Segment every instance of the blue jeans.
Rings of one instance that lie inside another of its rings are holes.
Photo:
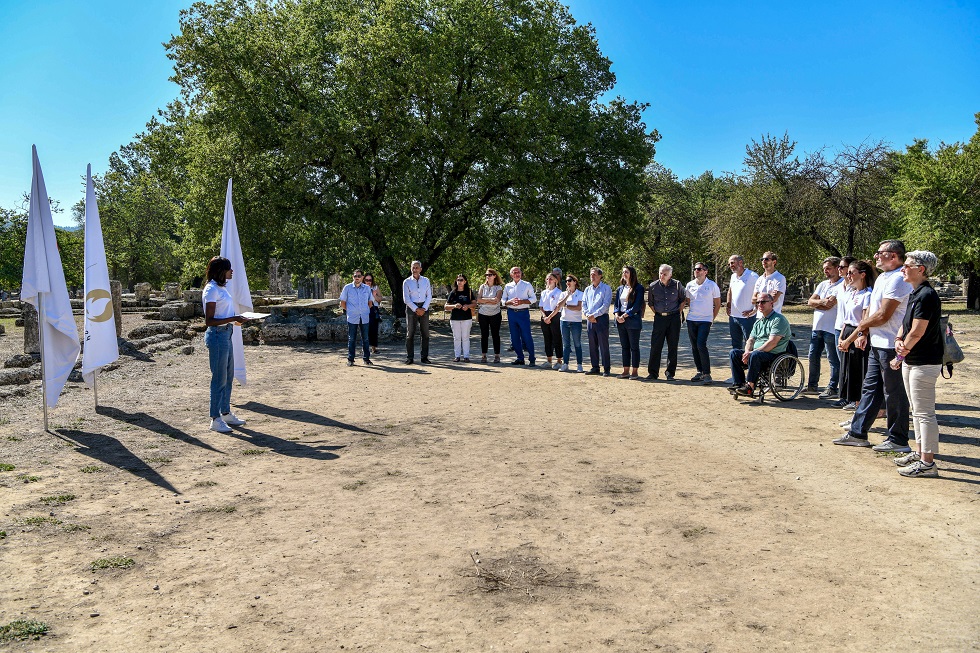
[[[692,346],[692,351],[695,364],[697,371],[705,375],[710,375],[710,362],[707,342],[712,322],[704,322],[687,320],[690,341]]]
[[[746,377],[746,367],[741,360],[744,353],[744,349],[733,349],[730,353],[730,364],[734,383],[739,386],[744,385],[747,381],[753,383],[753,385],[757,384],[763,365],[770,363],[781,354],[775,354],[758,350],[755,350],[750,353],[747,368],[748,372]]]
[[[609,316],[607,314],[598,316],[595,322],[588,322],[588,328],[587,333],[588,337],[591,367],[592,371],[598,371],[600,367],[600,361],[604,371],[609,372],[611,368],[610,352],[609,347]]]
[[[359,335],[363,346],[363,360],[370,360],[369,337],[369,323],[364,323],[358,324],[348,323],[348,360],[351,361],[355,360],[357,340]]]
[[[756,315],[748,317],[741,317],[729,316],[729,323],[730,335],[733,349],[743,349],[745,343],[749,337],[752,329],[756,320]]]
[[[576,352],[577,364],[581,367],[583,360],[583,354],[581,341],[582,325],[581,321],[571,322],[561,321],[561,332],[564,351],[564,363],[570,365],[570,358],[571,348],[573,344]]]
[[[865,439],[883,403],[886,410],[886,424],[887,440],[902,446],[908,446],[909,399],[907,395],[901,370],[893,370],[889,364],[896,354],[894,349],[872,347],[860,400],[853,416],[850,433],[853,437]]]
[[[508,308],[508,318],[511,343],[518,360],[523,362],[524,358],[524,350],[527,349],[530,362],[535,362],[534,346],[531,331],[530,310],[517,310]]]
[[[217,418],[230,412],[230,397],[234,375],[234,359],[232,345],[233,326],[229,324],[216,327],[212,326],[207,328],[205,333],[204,342],[209,352],[209,364],[212,376],[210,386],[210,401],[209,412],[211,418]]]
[[[808,356],[809,362],[808,387],[813,388],[819,387],[820,369],[820,361],[824,348],[826,348],[831,370],[831,377],[828,383],[827,389],[832,392],[836,392],[840,373],[840,362],[839,351],[837,347],[837,338],[834,332],[813,330],[811,336]]]

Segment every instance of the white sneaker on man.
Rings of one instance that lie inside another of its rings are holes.
[[[234,413],[230,412],[228,413],[222,414],[221,418],[222,418],[226,425],[233,426],[241,426],[246,424],[246,420],[241,419],[237,417]]]
[[[566,372],[568,371],[568,365],[566,364],[562,364],[559,370],[559,371]]]
[[[221,433],[231,433],[232,429],[228,425],[222,418],[218,417],[216,418],[212,418],[209,430]]]
[[[579,364],[578,366],[577,364],[577,372],[581,373],[585,370],[583,370],[583,365]]]

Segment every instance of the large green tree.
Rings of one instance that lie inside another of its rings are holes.
[[[968,281],[967,298],[969,308],[980,309],[980,169],[980,112],[975,115],[978,130],[967,143],[942,144],[932,151],[926,140],[917,140],[897,157],[898,166],[892,199],[895,207],[903,216],[906,243],[913,249],[930,249],[938,255],[943,264],[960,269]]]
[[[656,132],[648,133],[640,115],[643,106],[618,99],[601,102],[616,81],[590,27],[577,25],[564,6],[551,0],[222,0],[195,4],[181,14],[180,32],[167,45],[182,92],[180,110],[165,117],[164,127],[177,127],[186,172],[183,220],[212,228],[227,175],[242,180],[235,202],[247,252],[263,268],[268,255],[296,248],[296,237],[318,237],[317,246],[347,241],[348,249],[367,248],[377,260],[392,288],[398,288],[412,258],[429,268],[445,256],[473,261],[496,255],[544,267],[543,254],[560,263],[565,249],[577,260],[599,255],[609,242],[636,229],[643,170],[652,158]]]

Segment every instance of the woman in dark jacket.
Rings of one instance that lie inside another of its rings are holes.
[[[902,326],[898,330],[895,343],[896,357],[891,364],[896,369],[901,366],[906,391],[910,402],[915,438],[914,451],[895,460],[901,475],[907,477],[935,477],[939,474],[933,458],[938,452],[939,432],[935,409],[936,384],[942,368],[944,353],[944,335],[940,324],[941,302],[938,294],[928,282],[928,276],[935,268],[938,258],[929,251],[915,251],[907,253],[902,272],[904,280],[913,286]]]
[[[622,349],[623,363],[623,373],[617,378],[639,380],[638,369],[640,362],[640,347],[639,343],[642,326],[642,320],[645,304],[645,289],[639,282],[635,268],[631,266],[625,266],[622,273],[621,282],[614,295],[613,306]]]

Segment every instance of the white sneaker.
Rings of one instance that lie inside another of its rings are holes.
[[[555,362],[552,366],[551,365],[552,369],[557,370],[560,368],[562,364]]]
[[[210,425],[209,430],[221,433],[231,433],[232,429],[228,425],[222,418],[218,417],[219,418],[213,418]]]
[[[581,373],[584,371],[583,366],[584,365],[579,364],[577,367],[577,372]]]
[[[852,420],[850,419],[846,419],[848,420],[841,421],[839,424],[840,427],[846,429],[850,429],[850,428],[852,424]]]
[[[568,370],[568,366],[567,364],[563,364],[559,369],[559,371],[563,372],[567,372]]]
[[[848,432],[841,436],[840,438],[833,440],[833,444],[838,445],[858,447],[866,448],[871,446],[870,442],[866,439],[855,438]]]
[[[235,426],[240,426],[246,424],[246,420],[241,419],[237,417],[234,413],[230,412],[221,415],[221,417],[226,425]]]

